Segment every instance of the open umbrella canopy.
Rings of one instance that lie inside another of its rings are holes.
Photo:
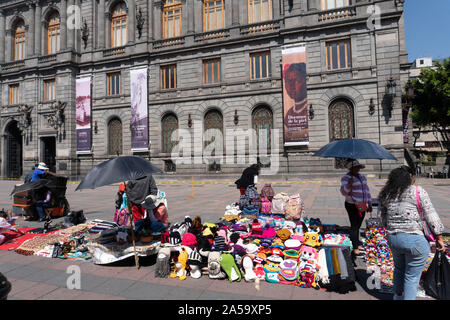
[[[161,170],[143,158],[136,156],[121,156],[101,163],[90,170],[75,190],[88,189],[93,189],[104,186],[132,180],[136,180],[154,173],[160,173]]]
[[[376,143],[369,141],[361,139],[343,139],[334,141],[326,145],[312,155],[314,156],[336,158],[359,159],[380,159],[397,160],[392,154],[383,147]]]

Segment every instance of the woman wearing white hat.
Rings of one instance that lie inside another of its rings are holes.
[[[41,162],[40,162],[35,170],[34,170],[31,181],[37,181],[41,179],[45,176],[49,169],[45,163]]]
[[[341,193],[345,198],[345,207],[349,217],[351,228],[350,238],[352,242],[354,256],[358,256],[362,255],[360,251],[362,249],[359,237],[359,231],[365,216],[365,212],[372,212],[372,200],[366,177],[358,172],[365,167],[356,160],[350,159],[346,166],[350,170],[341,180]]]

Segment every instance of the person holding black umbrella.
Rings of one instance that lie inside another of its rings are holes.
[[[345,198],[345,207],[349,217],[351,228],[350,237],[353,247],[353,257],[362,256],[361,250],[363,249],[359,239],[359,231],[365,216],[365,212],[372,212],[372,200],[366,177],[362,174],[360,174],[360,170],[365,168],[365,166],[361,164],[357,160],[349,159],[346,166],[349,169],[348,173],[341,179],[341,187],[340,189],[341,193]]]

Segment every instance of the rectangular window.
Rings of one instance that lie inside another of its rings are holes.
[[[265,21],[272,20],[272,0],[248,0],[248,23],[251,24]]]
[[[220,29],[224,28],[224,0],[205,0],[203,6],[204,9],[203,14],[203,28],[204,32]]]
[[[221,60],[219,59],[210,59],[208,60],[204,60],[203,63],[203,84],[215,84],[220,83],[221,75]]]
[[[344,41],[328,42],[326,45],[326,62],[327,70],[333,70],[349,68],[351,67],[351,57],[350,44],[350,40],[342,40]]]
[[[271,78],[271,73],[270,71],[271,69],[270,52],[262,52],[260,53],[255,53],[250,55],[250,80],[261,79]]]
[[[323,11],[328,10],[336,9],[339,8],[349,6],[349,0],[321,0],[321,8]]]
[[[177,0],[166,0],[163,9],[163,38],[165,39],[169,38],[178,37],[182,35],[182,24],[181,19],[182,19],[181,15],[182,7],[181,1]]]
[[[13,85],[9,85],[9,103],[10,105],[19,104],[19,84],[11,84]]]
[[[49,101],[56,100],[56,83],[55,79],[44,80],[44,101]]]
[[[160,70],[161,87],[162,91],[164,89],[172,89],[176,88],[177,84],[176,69],[176,65],[170,65],[168,66],[162,66]]]
[[[117,72],[113,73],[107,74],[107,96],[111,96],[118,95],[121,93],[121,74],[120,72]]]

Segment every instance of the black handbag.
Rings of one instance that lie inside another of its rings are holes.
[[[7,300],[7,297],[10,291],[11,291],[12,285],[2,273],[0,273],[0,300]]]
[[[440,300],[450,300],[450,265],[444,251],[436,251],[436,253],[431,264],[428,269],[425,276],[423,285],[425,292],[427,295]]]

